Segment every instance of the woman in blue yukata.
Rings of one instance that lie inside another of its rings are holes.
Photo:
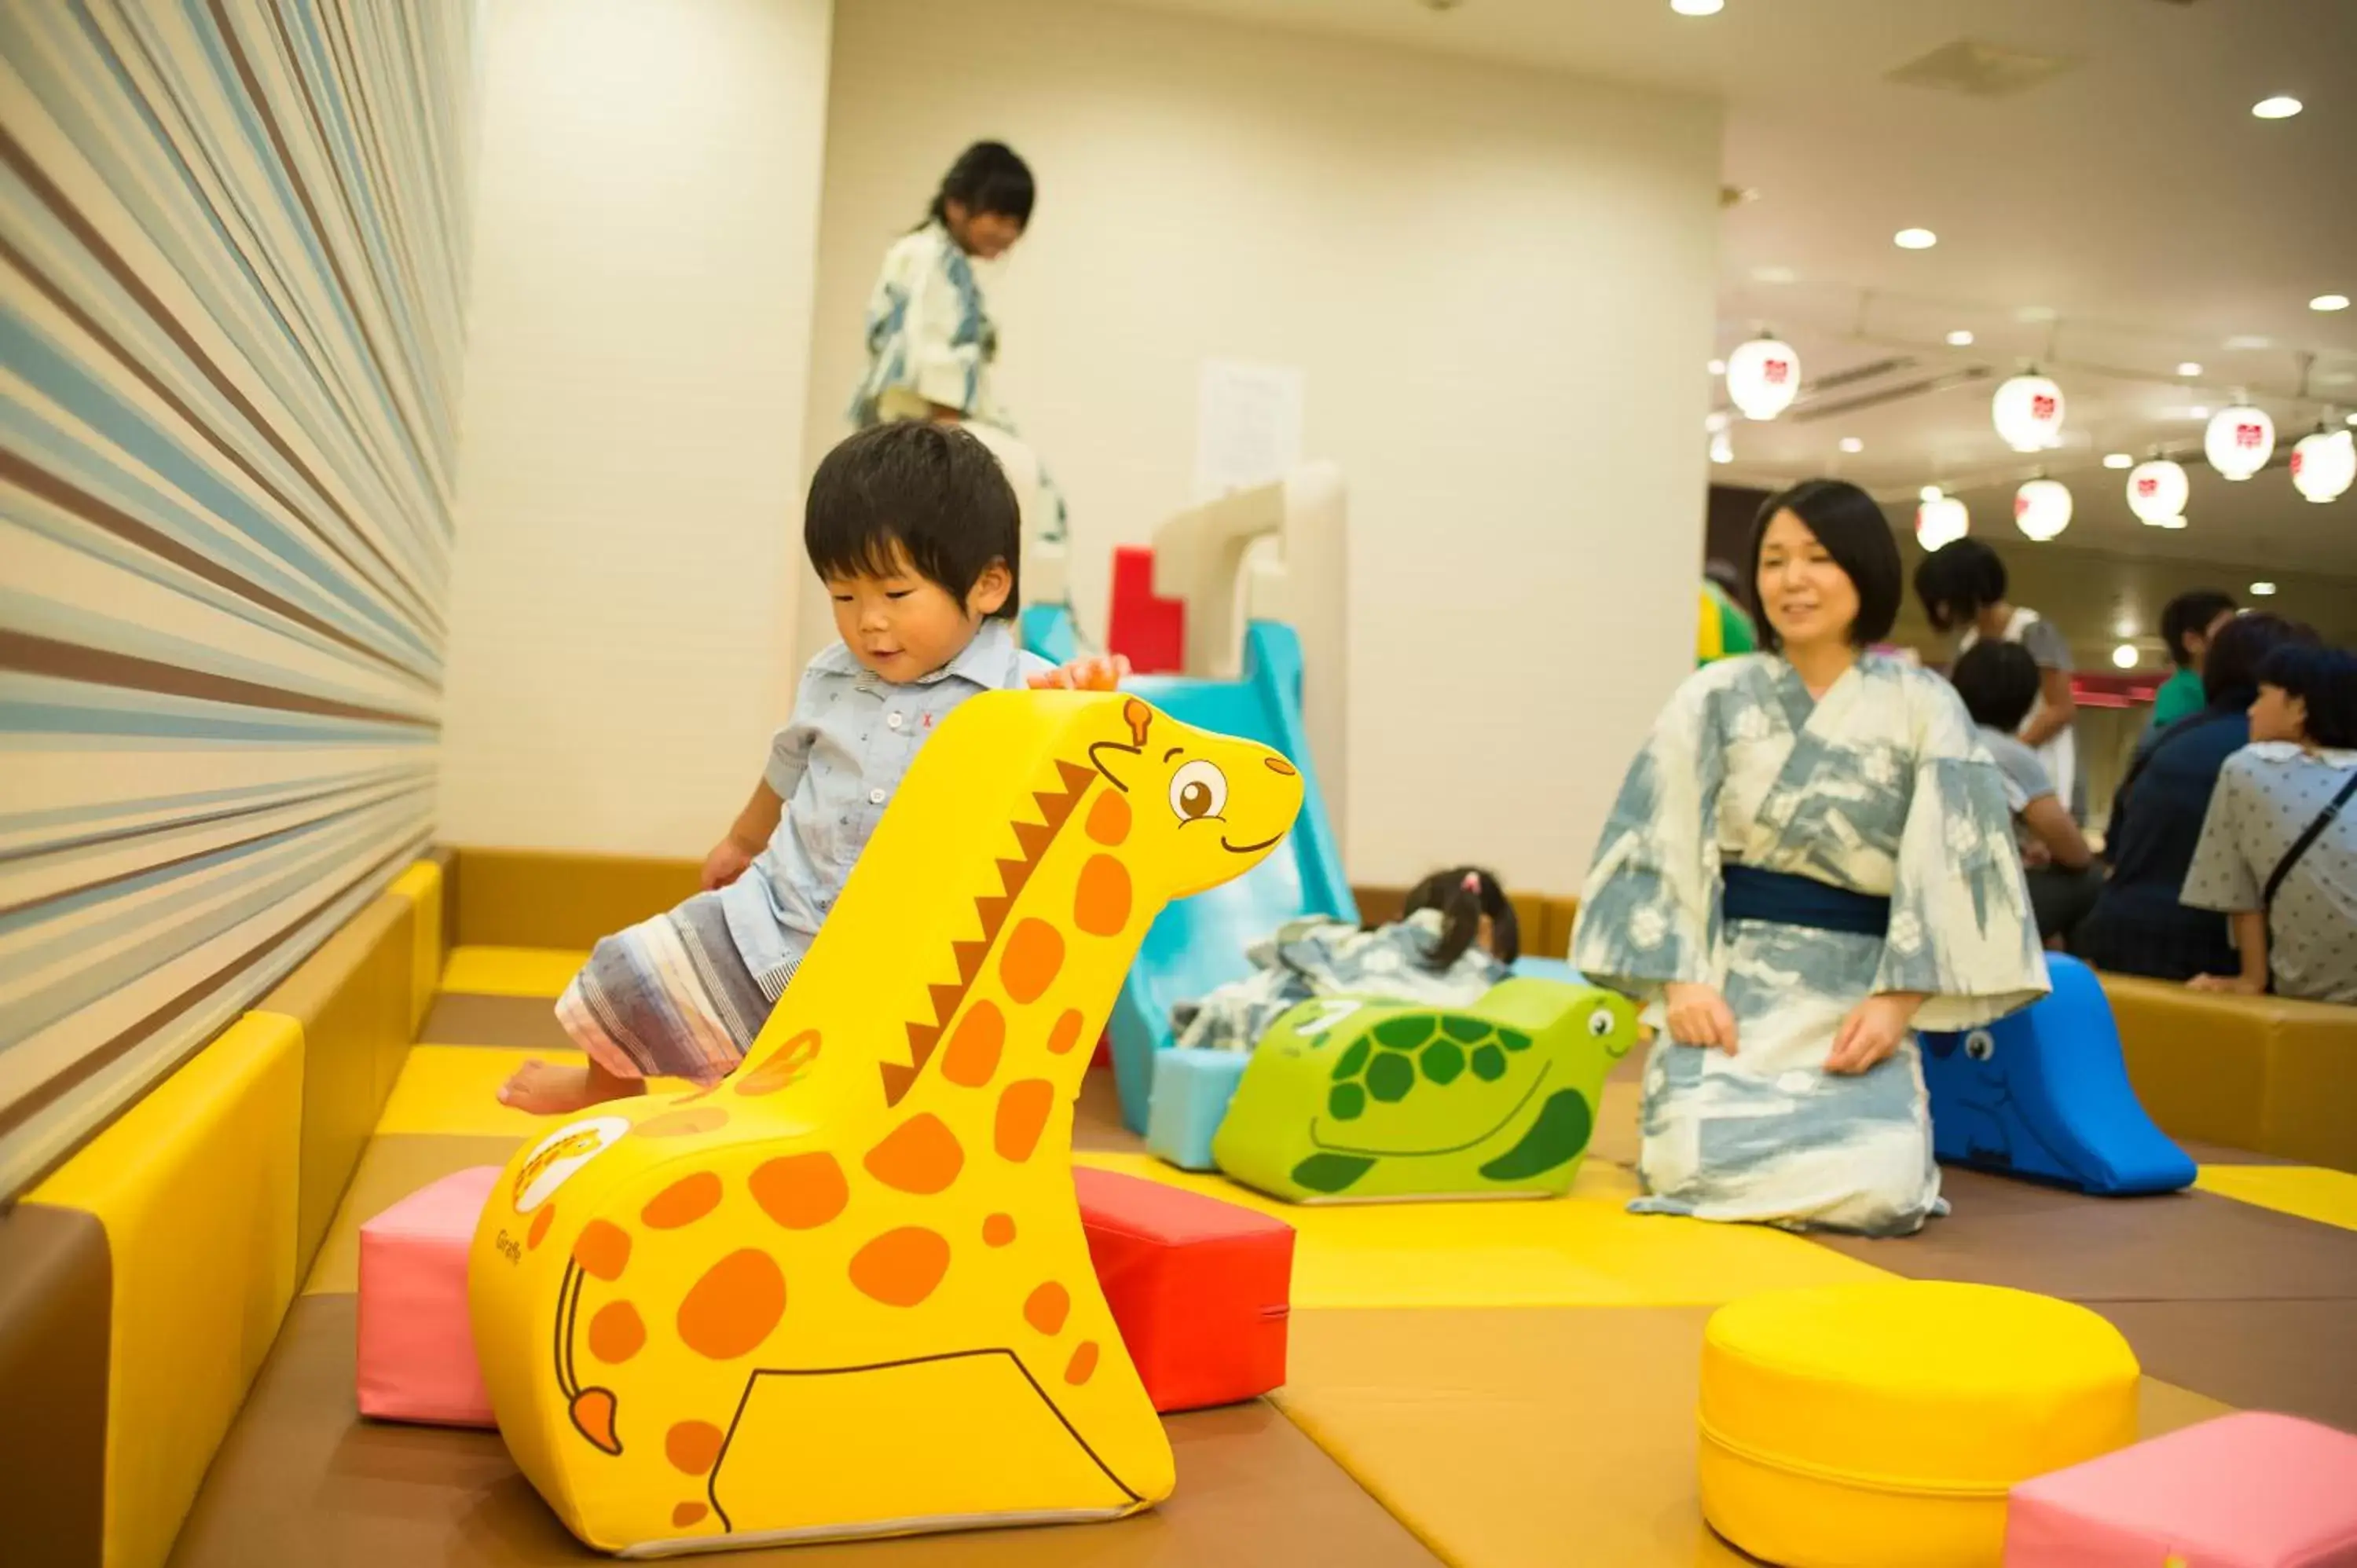
[[[1644,1077],[1639,1210],[1884,1235],[1908,1234],[1943,1208],[1914,1029],[1962,1030],[2031,1004],[2049,988],[2001,779],[1955,693],[1933,673],[1864,649],[1889,633],[1903,590],[1900,554],[1880,508],[1857,487],[1822,478],[1803,483],[1767,502],[1752,534],[1751,572],[1766,651],[1712,663],[1683,682],[1631,769],[1605,829],[1587,886],[1570,960],[1586,976],[1642,1002],[1660,1029]]]

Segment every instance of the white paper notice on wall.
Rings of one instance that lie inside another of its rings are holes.
[[[1297,368],[1205,360],[1200,377],[1195,490],[1197,501],[1211,499],[1232,491],[1281,479],[1301,461],[1305,374]]]

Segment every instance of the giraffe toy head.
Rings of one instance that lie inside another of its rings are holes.
[[[486,1208],[469,1262],[477,1356],[511,1453],[568,1527],[591,1546],[634,1555],[1008,1523],[1117,1518],[1167,1497],[1175,1478],[1168,1443],[1114,1326],[1088,1259],[1071,1176],[1071,1114],[1094,1042],[1141,939],[1165,904],[1243,875],[1282,841],[1303,798],[1300,774],[1267,748],[1187,726],[1123,693],[986,693],[959,707],[926,743],[819,936],[742,1064],[715,1089],[607,1106],[522,1148]]]

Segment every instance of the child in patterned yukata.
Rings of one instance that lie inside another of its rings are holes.
[[[806,504],[805,551],[831,594],[840,640],[811,661],[788,725],[777,734],[760,785],[703,869],[704,891],[670,911],[602,940],[555,1005],[560,1021],[589,1058],[583,1068],[529,1061],[498,1092],[505,1105],[551,1115],[642,1091],[647,1078],[665,1075],[714,1083],[741,1061],[834,903],[924,739],[960,703],[981,692],[1048,686],[1112,689],[1127,669],[1122,660],[1092,658],[1057,668],[1020,649],[1012,628],[1017,611],[1017,503],[996,460],[975,437],[948,425],[918,422],[881,425],[847,438],[820,464]]]

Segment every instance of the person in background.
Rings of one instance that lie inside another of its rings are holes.
[[[1756,625],[1745,608],[1739,575],[1729,563],[1714,558],[1706,564],[1700,596],[1696,649],[1696,667],[1724,657],[1753,651],[1757,649]]]
[[[2339,1004],[2357,1003],[2357,818],[2344,810],[2357,791],[2357,654],[2319,646],[2279,646],[2258,669],[2259,693],[2249,712],[2250,746],[2225,759],[2181,893],[2185,905],[2228,914],[2240,965],[2232,972],[2197,974],[2189,983],[2197,989],[2251,994],[2266,993]]]
[[[2086,821],[2085,778],[2079,765],[2074,723],[2076,708],[2070,683],[2073,666],[2066,638],[2036,612],[2007,602],[2007,574],[2000,557],[1987,544],[1969,537],[1955,541],[1929,554],[1917,567],[1913,585],[1933,628],[1943,633],[1958,633],[1960,655],[1986,637],[2020,644],[2031,653],[2041,672],[2040,695],[2018,737],[2038,753],[2057,794],[2075,822]]]
[[[2222,914],[2181,903],[2181,895],[2222,768],[2250,738],[2249,711],[2258,696],[2258,671],[2269,655],[2287,643],[2316,641],[2313,632],[2265,611],[2240,615],[2220,629],[2204,656],[2205,707],[2174,725],[2133,764],[2115,797],[2104,852],[2114,869],[2074,939],[2074,951],[2101,970],[2181,982],[2201,974],[2233,974],[2240,969]]]
[[[2237,614],[2238,605],[2229,595],[2202,588],[2176,596],[2164,608],[2160,619],[2160,632],[2177,669],[2156,692],[2152,715],[2140,745],[2145,744],[2165,728],[2201,711],[2206,703],[2201,677],[2203,661],[2212,638]]]
[[[1984,640],[1966,651],[1955,663],[1951,678],[2003,779],[2041,938],[2051,947],[2059,946],[2093,907],[2104,880],[2081,829],[2060,801],[2039,757],[2016,734],[2040,696],[2041,674],[2031,653],[2016,643]]]

